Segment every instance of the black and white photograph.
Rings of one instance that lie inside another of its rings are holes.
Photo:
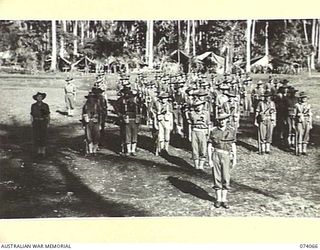
[[[0,219],[112,217],[265,217],[314,218],[320,214],[320,19],[158,20],[0,20]]]

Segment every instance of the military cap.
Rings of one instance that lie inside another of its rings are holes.
[[[288,88],[288,92],[292,93],[297,92],[299,91],[292,86],[289,86]]]
[[[201,89],[196,91],[192,94],[195,96],[207,96],[208,94],[208,92]]]
[[[122,82],[123,87],[124,86],[126,86],[130,85],[130,82],[129,81],[126,81]]]
[[[231,84],[237,84],[239,82],[235,79],[231,81]]]
[[[209,86],[209,83],[206,81],[204,81],[199,84],[204,87]]]
[[[284,79],[280,81],[285,87],[289,81],[286,79]]]
[[[40,96],[38,95],[42,96],[42,100],[46,98],[46,93],[37,92],[34,96],[33,94],[33,99],[36,100],[37,100],[37,96]]]

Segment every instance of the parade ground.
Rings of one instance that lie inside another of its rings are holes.
[[[69,217],[127,217],[136,216],[140,217],[189,216],[219,216],[308,217],[320,217],[320,74],[315,73],[311,75],[279,75],[280,79],[287,78],[292,86],[308,94],[313,113],[314,122],[307,156],[295,156],[294,152],[279,145],[273,145],[272,155],[258,155],[256,130],[251,120],[241,120],[237,139],[238,161],[231,174],[230,209],[214,208],[215,195],[213,189],[211,169],[197,170],[193,167],[190,146],[188,142],[173,138],[168,155],[164,157],[154,156],[154,147],[150,131],[143,125],[139,131],[137,156],[122,156],[118,154],[120,147],[119,127],[115,123],[115,114],[112,114],[112,100],[116,99],[115,76],[107,76],[108,83],[109,115],[106,132],[101,149],[96,156],[84,156],[84,133],[81,123],[81,109],[86,99],[84,98],[93,84],[95,76],[75,76],[75,83],[78,87],[75,116],[69,117],[65,116],[64,85],[65,74],[36,76],[8,75],[0,76],[0,201],[0,218],[46,218]],[[48,156],[42,160],[33,156],[32,130],[30,120],[30,107],[33,102],[32,96],[39,91],[47,93],[47,97],[44,101],[50,106],[51,120],[48,132]],[[252,75],[255,84],[258,79],[267,80],[268,75]]]

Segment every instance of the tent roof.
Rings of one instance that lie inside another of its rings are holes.
[[[187,62],[189,60],[189,56],[184,53],[184,52],[180,50],[176,50],[174,51],[170,54],[170,58],[176,61],[178,61],[178,51],[180,55],[180,60],[183,61]]]
[[[222,57],[218,55],[211,51],[207,51],[200,55],[196,56],[197,59],[201,61],[209,57],[210,57],[211,60],[216,63],[222,65],[224,65],[225,59]]]

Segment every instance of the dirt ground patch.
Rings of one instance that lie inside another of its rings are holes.
[[[230,196],[231,209],[227,210],[213,208],[214,194],[212,188],[211,170],[197,171],[192,166],[191,153],[188,142],[178,140],[170,146],[170,155],[165,157],[154,157],[151,135],[146,129],[140,130],[138,142],[139,151],[137,157],[125,157],[118,155],[119,145],[119,128],[112,123],[108,124],[103,146],[96,157],[85,157],[83,153],[83,131],[79,122],[81,107],[85,101],[84,96],[92,83],[91,78],[83,79],[79,88],[76,115],[72,118],[64,116],[63,79],[28,79],[0,78],[1,103],[2,110],[0,114],[0,218],[95,217],[124,216],[250,216],[319,217],[320,213],[320,122],[320,103],[318,97],[320,86],[318,77],[294,77],[289,78],[293,85],[309,94],[315,117],[315,123],[312,132],[309,156],[299,157],[274,145],[272,155],[258,155],[256,147],[257,143],[253,127],[244,121],[238,139],[238,164],[232,171],[232,180]],[[39,90],[47,93],[46,101],[50,106],[52,119],[49,131],[48,157],[44,159],[37,159],[33,156],[32,149],[30,119],[30,107],[33,102],[32,95]],[[114,91],[109,91],[110,97],[114,98]]]

